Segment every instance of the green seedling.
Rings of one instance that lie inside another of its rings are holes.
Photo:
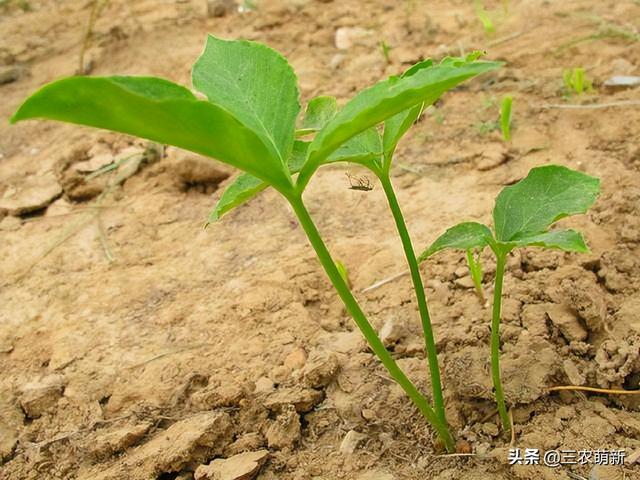
[[[477,17],[484,29],[486,35],[490,36],[494,35],[496,31],[495,26],[489,14],[481,0],[474,0],[474,10]]]
[[[563,71],[563,80],[565,92],[567,94],[574,94],[580,95],[586,92],[591,92],[593,89],[591,80],[586,77],[584,68],[579,68],[567,69]]]
[[[499,333],[503,284],[507,255],[516,248],[535,247],[558,249],[570,252],[589,252],[581,234],[573,230],[550,230],[551,225],[560,219],[575,214],[585,213],[595,201],[599,193],[600,180],[562,166],[549,165],[532,169],[527,177],[514,185],[504,188],[497,198],[493,212],[493,231],[485,225],[474,222],[461,223],[449,229],[441,236],[419,257],[419,262],[444,249],[483,249],[488,246],[496,256],[496,268],[491,329],[491,369],[496,401],[503,428],[507,433],[511,431],[511,424],[506,405],[500,374],[499,356],[500,350],[500,338]]]
[[[512,98],[510,95],[506,95],[503,99],[500,105],[500,112],[499,119],[493,120],[480,120],[475,123],[475,128],[481,135],[485,135],[497,130],[501,130],[503,139],[506,142],[510,141],[511,137],[512,111]],[[483,106],[483,110],[490,108],[495,107],[497,103],[494,99],[486,99]]]
[[[511,138],[512,109],[512,102],[513,100],[511,95],[506,95],[503,99],[501,104],[500,115],[500,123],[503,139],[505,142],[509,142]]]
[[[394,76],[360,92],[339,110],[333,97],[318,97],[309,102],[301,125],[304,135],[314,135],[312,140],[300,140],[301,132],[296,127],[300,115],[299,92],[295,74],[285,58],[265,45],[247,41],[226,41],[210,36],[204,51],[194,66],[192,76],[193,86],[207,98],[199,99],[189,89],[160,78],[144,77],[71,77],[48,84],[27,99],[12,118],[12,122],[35,118],[45,118],[112,130],[175,146],[216,159],[244,171],[224,192],[209,219],[210,223],[270,186],[279,192],[290,204],[336,291],[377,357],[434,429],[448,451],[455,451],[455,443],[447,425],[434,337],[416,255],[390,179],[393,155],[398,143],[424,109],[447,91],[466,80],[499,67],[500,63],[479,60],[479,52],[460,58],[445,58],[439,63],[427,60],[418,63],[398,77]],[[400,368],[363,312],[327,248],[303,200],[303,191],[320,166],[336,162],[346,162],[364,166],[377,177],[387,198],[409,264],[425,339],[425,347],[432,387],[432,405]]]
[[[380,43],[381,50],[384,57],[387,63],[391,63],[390,52],[392,47],[391,47],[383,40],[381,40]]]
[[[469,248],[466,252],[466,257],[467,263],[470,273],[472,279],[478,296],[481,304],[484,305],[485,301],[484,291],[482,286],[483,272],[479,253],[476,258],[476,255],[473,248]]]

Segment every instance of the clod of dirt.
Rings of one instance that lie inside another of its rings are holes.
[[[613,324],[614,329],[619,336],[625,337],[631,334],[640,334],[640,295],[636,295],[624,300],[615,316],[616,320]]]
[[[83,174],[94,172],[116,161],[116,158],[108,147],[101,143],[99,143],[91,147],[87,154],[89,158],[86,160],[80,161],[73,164],[72,168],[76,171]],[[121,152],[121,156],[125,157],[133,153],[128,150],[125,152]],[[136,151],[140,151],[137,148]]]
[[[78,164],[85,165],[87,169],[91,159],[83,152],[79,150],[74,152],[68,157],[61,159],[58,165],[57,172],[58,180],[65,194],[70,200],[79,201],[84,201],[92,199],[101,193],[108,186],[108,175],[100,175],[91,179],[87,179],[87,175],[74,167]],[[101,158],[99,163],[104,162]]]
[[[617,340],[607,340],[602,343],[596,352],[595,359],[598,366],[598,373],[599,383],[606,388],[611,384],[616,385],[620,385],[628,375],[640,370],[640,339],[635,336]]]
[[[471,289],[475,287],[473,280],[470,275],[467,275],[460,278],[457,278],[454,282],[456,286],[465,289]]]
[[[64,377],[57,374],[52,374],[41,379],[41,380],[28,383],[21,387],[20,404],[28,418],[38,418],[46,411],[56,405],[63,393],[64,387]]]
[[[322,354],[322,355],[312,358],[305,366],[302,373],[303,383],[310,388],[319,389],[328,386],[338,373],[340,369],[340,364],[335,354]]]
[[[197,189],[203,193],[213,193],[221,182],[230,176],[229,170],[210,159],[196,155],[192,153],[173,148],[168,150],[167,155],[167,167],[177,183],[178,187],[182,190]]]
[[[62,194],[62,188],[58,183],[53,173],[46,173],[42,175],[36,175],[30,176],[21,181],[18,185],[9,187],[0,200],[0,214],[5,213],[16,216],[25,214],[43,209]]]
[[[307,352],[301,347],[297,347],[288,354],[285,358],[283,363],[285,367],[289,368],[291,370],[297,370],[303,368],[307,359]]]
[[[279,449],[291,447],[298,441],[301,435],[301,425],[299,416],[295,409],[292,405],[287,405],[283,410],[270,425],[265,434],[269,448],[274,448]]]
[[[305,413],[309,412],[317,405],[323,401],[324,397],[323,392],[313,389],[307,389],[299,387],[292,387],[290,388],[280,388],[273,392],[267,395],[263,402],[264,407],[272,411],[279,412],[285,410],[288,405],[293,405],[298,413]]]
[[[194,476],[194,480],[250,480],[255,477],[268,458],[269,454],[268,450],[260,450],[255,452],[242,453],[226,459],[217,459],[213,461],[208,465],[203,465],[197,468]]]
[[[124,478],[133,478],[135,473],[135,478],[157,478],[161,473],[178,472],[189,466],[193,466],[221,453],[231,440],[232,428],[232,423],[228,414],[221,412],[203,412],[173,424],[166,431],[158,432],[151,440],[135,449],[106,470],[92,477],[86,476],[95,480],[120,480]]]
[[[225,449],[224,454],[226,456],[232,456],[241,453],[254,451],[260,449],[266,445],[266,439],[259,433],[253,432],[251,433],[247,433],[241,436]]]
[[[484,348],[465,346],[458,351],[452,354],[448,362],[444,363],[445,377],[445,382],[460,396],[464,398],[471,398],[476,400],[480,398],[489,400],[492,399],[492,386],[488,374],[488,367],[486,351]]]
[[[537,337],[543,338],[547,336],[546,317],[546,309],[545,304],[530,304],[524,306],[521,313],[522,326],[533,335]]]
[[[493,169],[501,165],[509,160],[509,153],[506,147],[502,144],[493,144],[486,146],[476,163],[476,168],[481,171],[485,171]]]
[[[345,332],[326,333],[324,337],[320,337],[319,341],[324,345],[326,349],[337,353],[352,354],[361,351],[365,348],[365,341],[362,335],[359,331],[349,331]]]
[[[146,149],[139,146],[129,146],[114,154],[109,146],[103,143],[97,143],[87,150],[86,147],[76,149],[59,160],[57,167],[57,178],[67,198],[77,201],[84,201],[92,199],[107,189],[120,184],[138,172],[142,165],[157,161],[159,156],[157,149],[151,143]],[[115,163],[113,171],[105,172],[92,176],[101,168]]]
[[[379,335],[385,346],[389,347],[396,344],[402,339],[407,337],[409,333],[406,322],[394,315],[388,318],[380,330]]]
[[[230,381],[220,386],[208,386],[198,391],[191,395],[191,401],[195,407],[201,410],[209,410],[222,407],[230,407],[237,406],[245,395],[245,392],[242,386],[232,381]]]
[[[586,377],[579,370],[577,365],[570,359],[565,359],[563,362],[563,368],[566,375],[571,385],[584,385],[586,382]]]
[[[255,383],[254,394],[261,394],[268,393],[274,391],[275,385],[271,379],[267,377],[260,377]]]
[[[583,341],[587,339],[588,333],[584,327],[580,323],[578,318],[572,310],[565,305],[549,304],[545,307],[545,311],[548,317],[555,326],[559,329],[561,333],[569,342],[574,341]]]
[[[554,303],[563,304],[574,310],[581,319],[585,321],[587,329],[590,333],[599,332],[603,330],[603,320],[606,313],[606,304],[603,293],[597,282],[595,275],[577,266],[566,266],[558,269],[551,274],[548,280],[548,284],[553,286],[547,291]]]
[[[18,66],[4,66],[0,68],[0,85],[11,83],[17,81],[24,73],[24,69]]]
[[[354,430],[350,430],[344,437],[340,445],[340,452],[345,455],[349,455],[353,454],[358,447],[367,437],[367,435],[358,432]]]
[[[232,0],[207,0],[207,12],[210,17],[216,17],[214,18],[222,17],[235,11],[237,7],[235,2]]]
[[[339,27],[335,33],[335,45],[338,49],[345,50],[352,48],[355,45],[367,45],[373,38],[373,31],[358,27]]]
[[[152,426],[151,422],[145,422],[137,425],[128,425],[118,428],[98,437],[93,445],[91,451],[92,455],[99,459],[103,459],[109,456],[122,452],[136,444],[145,436]]]
[[[546,394],[551,380],[558,372],[561,363],[559,356],[550,343],[543,339],[532,336],[529,332],[523,331],[519,336],[517,342],[504,353],[502,359],[503,380],[507,396],[512,403],[527,403],[532,402]],[[535,362],[530,361],[535,357]]]

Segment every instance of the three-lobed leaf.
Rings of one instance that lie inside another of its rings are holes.
[[[503,255],[514,248],[532,246],[557,249],[572,252],[587,252],[588,248],[581,234],[573,230],[548,230],[551,225],[558,220],[567,216],[586,212],[598,196],[600,183],[598,179],[562,166],[550,165],[532,169],[526,178],[515,184],[502,190],[497,198],[493,213],[495,236],[487,226],[473,222],[461,223],[449,229],[421,254],[418,260],[422,261],[439,251],[449,248],[467,250],[471,248],[483,248],[488,245],[498,254]]]

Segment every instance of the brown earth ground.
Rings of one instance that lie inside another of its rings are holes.
[[[6,120],[28,94],[46,82],[77,72],[92,1],[8,0],[0,8],[0,64],[8,82],[0,86],[0,479],[190,479],[199,465],[247,451],[269,450],[257,479],[561,479],[589,477],[591,466],[531,467],[506,465],[509,441],[498,432],[488,368],[489,307],[478,302],[459,253],[442,254],[423,266],[439,346],[448,413],[456,437],[468,443],[474,456],[443,456],[433,445],[433,433],[365,345],[334,294],[290,210],[274,191],[266,192],[203,232],[202,224],[233,171],[177,150],[152,151],[140,140],[73,126],[36,121],[9,127]],[[531,167],[554,162],[601,177],[604,192],[590,214],[566,222],[583,230],[593,252],[580,256],[532,249],[512,256],[508,268],[502,340],[504,382],[516,426],[516,446],[543,449],[622,449],[630,456],[640,448],[640,397],[548,392],[548,387],[566,384],[638,389],[640,370],[640,109],[631,105],[599,109],[549,109],[549,104],[590,104],[639,99],[640,89],[610,90],[602,84],[614,74],[640,75],[639,2],[514,0],[487,5],[496,25],[495,35],[486,35],[470,1],[257,1],[258,10],[208,17],[204,0],[110,0],[96,20],[82,67],[92,74],[153,74],[189,85],[190,68],[209,34],[263,41],[288,56],[298,74],[304,99],[330,93],[345,102],[354,92],[421,59],[480,48],[508,65],[447,94],[401,144],[392,175],[417,248],[425,246],[449,225],[467,219],[488,222],[496,192],[523,177]],[[320,170],[305,197],[334,254],[347,266],[354,291],[376,326],[392,328],[387,340],[400,364],[426,393],[429,389],[414,297],[407,276],[364,294],[361,289],[407,268],[381,190],[351,191],[342,166]],[[514,137],[507,146],[492,127],[502,95],[514,94]],[[577,97],[563,95],[562,69],[582,66],[594,83],[593,92]],[[628,465],[592,478],[640,478],[639,466]],[[102,165],[127,157],[118,171],[86,177]],[[490,296],[493,262],[486,255],[485,288]],[[352,44],[339,50],[334,42],[339,28]],[[382,39],[390,48],[387,61],[379,45]]]

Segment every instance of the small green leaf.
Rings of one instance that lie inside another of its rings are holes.
[[[213,209],[210,213],[205,227],[219,220],[225,214],[234,208],[247,202],[269,186],[266,182],[248,173],[243,173],[236,178],[225,190]],[[309,142],[296,140],[294,143],[292,154],[288,162],[288,167],[291,174],[298,173],[304,162]]]
[[[248,201],[260,192],[268,187],[267,183],[256,177],[247,173],[242,173],[236,178],[234,182],[227,187],[216,204],[213,210],[209,215],[206,226],[217,221],[226,213],[236,207]]]
[[[586,245],[583,236],[578,232],[570,229],[566,230],[551,231],[538,234],[533,234],[518,236],[509,242],[509,244],[520,247],[533,246],[548,248],[558,249],[571,252],[576,252],[585,253],[589,251]]]
[[[48,84],[28,98],[14,115],[11,122],[35,118],[43,118],[102,128],[137,136],[160,143],[173,145],[217,159],[254,175],[282,190],[290,189],[292,180],[280,160],[278,152],[264,136],[246,126],[226,109],[205,101],[197,100],[189,90],[162,79],[146,77],[71,77]]]
[[[335,97],[327,96],[320,96],[312,99],[308,103],[302,123],[302,129],[317,131],[324,127],[328,122],[334,118],[338,110],[337,101]]]
[[[491,243],[493,239],[493,235],[490,229],[485,225],[475,222],[464,222],[450,228],[428,247],[418,258],[418,262],[422,262],[434,254],[445,249],[461,249],[466,250],[476,248],[483,248]]]
[[[469,58],[447,59],[440,64],[418,69],[411,75],[402,78],[392,77],[358,93],[317,135],[310,146],[308,158],[298,178],[298,188],[302,190],[318,167],[327,160],[332,153],[349,139],[361,132],[378,124],[403,111],[422,103],[429,105],[437,100],[443,93],[464,81],[477,75],[501,67],[501,62],[476,61],[473,56]]]
[[[203,53],[193,67],[192,79],[195,88],[205,94],[210,102],[223,107],[233,114],[236,118],[256,132],[260,132],[272,143],[279,153],[283,165],[289,157],[293,146],[296,119],[300,111],[299,96],[296,76],[286,59],[276,51],[262,44],[244,40],[226,41],[210,35]]]
[[[585,213],[598,196],[600,183],[598,179],[562,166],[551,165],[532,169],[526,178],[512,186],[504,188],[497,198],[493,214],[496,238],[499,242],[508,243],[515,239],[544,232],[551,224],[564,217],[575,214]]]

